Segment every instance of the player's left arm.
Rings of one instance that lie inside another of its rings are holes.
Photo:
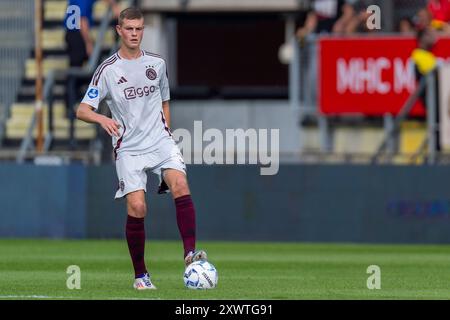
[[[162,108],[167,127],[170,129],[170,114],[169,105],[169,101],[167,100],[162,102]]]

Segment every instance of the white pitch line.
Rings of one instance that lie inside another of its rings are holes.
[[[161,300],[161,298],[142,298],[126,297],[112,297],[110,298],[106,298],[106,300]]]
[[[60,297],[54,296],[56,297],[51,296],[37,295],[0,295],[0,299],[5,298],[3,299],[10,298],[27,298],[44,299],[55,299],[68,298],[66,297]]]
[[[145,298],[125,297],[119,297],[97,298],[85,298],[65,296],[55,296],[35,295],[0,295],[0,299],[54,299],[68,299],[89,300],[160,300],[160,298]]]

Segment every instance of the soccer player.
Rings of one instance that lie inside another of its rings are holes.
[[[85,95],[77,110],[77,118],[90,123],[97,123],[112,136],[117,174],[119,183],[115,199],[126,198],[127,206],[126,238],[135,273],[134,289],[156,289],[152,283],[144,261],[145,232],[144,224],[147,208],[145,197],[147,178],[146,170],[150,170],[160,177],[159,194],[171,192],[175,202],[177,222],[184,248],[184,261],[186,266],[194,261],[207,259],[206,251],[201,250],[195,251],[196,231],[195,211],[186,176],[186,167],[179,149],[174,140],[170,131],[169,88],[166,63],[160,56],[141,50],[140,45],[143,37],[144,17],[138,8],[127,8],[120,13],[116,29],[121,39],[121,45],[118,51],[98,66]],[[111,111],[112,118],[95,113],[101,100],[105,100]]]

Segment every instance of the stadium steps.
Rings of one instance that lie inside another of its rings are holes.
[[[43,42],[43,50],[65,50],[65,31],[61,28],[53,28],[44,30],[42,38]],[[105,41],[102,48],[110,48],[114,44],[115,38],[115,31],[110,28],[105,35]],[[94,39],[97,38],[98,31],[98,27],[96,27],[91,29],[91,35]]]
[[[54,57],[49,57],[43,60],[43,69],[44,77],[48,77],[47,76],[50,70],[63,70],[69,68],[69,61],[67,57],[63,56],[58,56]],[[37,70],[36,62],[35,59],[28,59],[26,62],[25,79],[35,79]]]
[[[35,83],[34,79],[32,80],[28,80],[24,79],[23,83],[19,91],[18,96],[18,101],[23,102],[31,102],[35,100],[36,94]],[[65,82],[61,81],[57,81],[54,85],[53,91],[54,99],[58,101],[64,100],[66,88]]]
[[[44,0],[43,7],[43,62],[44,80],[50,70],[62,70],[68,68],[69,64],[65,49],[65,44],[63,22],[68,2],[64,0]],[[4,145],[12,147],[17,147],[25,136],[34,111],[36,66],[34,48],[24,66],[20,66],[25,70],[15,104],[11,107],[6,125]],[[56,79],[54,89],[54,132],[55,144],[59,148],[65,148],[68,144],[70,122],[67,117],[64,102],[66,86],[65,79]],[[87,144],[82,141],[88,141],[96,137],[96,126],[79,121],[75,121],[75,136],[82,146]],[[107,11],[107,3],[98,0],[94,5],[94,21],[91,31],[93,39],[97,37],[100,21]],[[116,35],[114,29],[107,30],[101,55],[106,56],[114,43]],[[0,31],[0,41],[20,41],[11,39],[9,35]],[[47,107],[44,107],[44,132],[47,132]],[[0,67],[16,68],[17,66],[8,65]],[[15,7],[13,0],[6,0],[11,2],[10,6]],[[110,24],[115,26],[115,21]],[[36,129],[33,136],[36,137]]]
[[[44,21],[58,21],[62,23],[64,19],[67,7],[67,1],[63,0],[59,1],[60,0],[46,0],[44,4]],[[107,10],[107,4],[103,1],[97,1],[94,5],[93,14],[94,20],[100,20],[106,14]]]
[[[21,139],[26,133],[34,112],[34,103],[15,103],[11,109],[11,115],[6,124],[6,133],[9,139]],[[65,105],[61,103],[58,103],[53,106],[54,110],[54,135],[55,139],[69,139],[69,130],[70,122],[65,115],[66,114]],[[75,135],[77,139],[86,140],[93,139],[96,135],[96,128],[94,124],[91,124],[80,121],[75,121]],[[46,104],[43,109],[44,125],[44,132],[48,133],[48,108]],[[37,137],[37,127],[34,132],[34,137]]]

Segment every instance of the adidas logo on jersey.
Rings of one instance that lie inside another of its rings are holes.
[[[117,84],[121,84],[127,82],[127,80],[122,76],[118,82]]]

